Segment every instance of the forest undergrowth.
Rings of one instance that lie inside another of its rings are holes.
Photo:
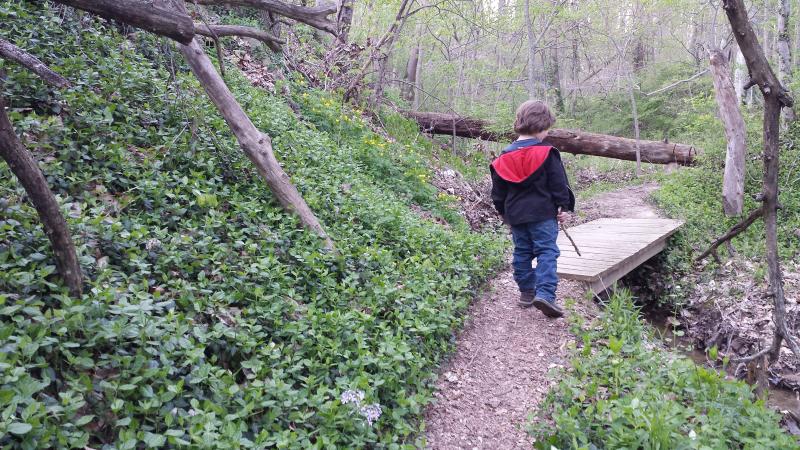
[[[119,29],[80,13],[35,2],[0,2],[2,36],[38,55],[74,85],[57,93],[20,68],[0,62],[7,75],[2,94],[11,99],[10,116],[26,146],[35,154],[69,221],[87,284],[83,298],[70,298],[55,277],[51,250],[33,209],[5,165],[0,170],[0,372],[0,446],[19,448],[266,447],[289,448],[360,448],[371,445],[393,448],[413,445],[422,407],[430,400],[432,370],[452,345],[452,337],[478,284],[501,262],[506,244],[497,235],[473,233],[448,198],[428,183],[434,164],[425,143],[393,140],[374,132],[360,113],[333,95],[307,87],[303,79],[286,80],[301,111],[294,113],[285,98],[255,87],[230,63],[227,68],[227,83],[261,130],[271,135],[279,159],[337,244],[338,253],[323,252],[321,242],[281,209],[249,163],[170,43],[142,32],[122,35]]]

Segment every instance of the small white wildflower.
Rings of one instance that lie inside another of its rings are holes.
[[[340,400],[342,404],[347,404],[352,403],[358,406],[365,396],[365,392],[358,390],[347,390],[341,394]]]
[[[194,417],[196,414],[197,416],[197,411],[193,410],[195,409],[190,409],[188,412],[188,414],[189,416]]]
[[[376,421],[378,420],[382,413],[382,410],[379,404],[375,403],[377,404],[372,404],[362,407],[359,411],[361,414],[367,421],[370,426]]]
[[[145,248],[149,251],[155,248],[161,247],[162,244],[161,241],[155,238],[151,238],[153,239],[148,239],[145,243]]]

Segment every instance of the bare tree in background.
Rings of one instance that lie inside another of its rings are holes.
[[[778,17],[777,42],[778,63],[780,80],[784,86],[788,86],[791,82],[792,74],[792,65],[791,40],[789,26],[789,22],[791,10],[791,0],[780,0],[780,5]],[[795,113],[793,107],[786,107],[781,111],[786,122],[791,122],[795,120]]]

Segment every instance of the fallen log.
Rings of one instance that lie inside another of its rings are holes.
[[[552,129],[545,142],[556,147],[560,150],[568,153],[589,155],[636,161],[636,140],[575,130]],[[480,119],[459,116],[451,114],[430,112],[400,111],[406,116],[417,121],[422,131],[428,133],[480,139],[498,142],[516,140],[516,134],[511,131],[499,131],[488,122]],[[642,161],[657,164],[665,164],[676,163],[682,165],[692,165],[698,152],[696,148],[690,145],[640,140],[639,144]]]

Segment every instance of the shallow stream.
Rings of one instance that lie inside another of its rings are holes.
[[[689,336],[675,334],[669,320],[669,315],[662,312],[650,311],[644,314],[645,320],[656,329],[665,345],[689,358],[699,365],[706,367],[713,367],[719,370],[719,368],[712,366],[705,352],[698,348]],[[767,402],[768,406],[782,414],[784,418],[784,424],[792,434],[800,435],[800,393],[770,383],[768,387],[768,395]],[[734,374],[730,370],[726,370],[726,375],[730,378],[734,378]]]

